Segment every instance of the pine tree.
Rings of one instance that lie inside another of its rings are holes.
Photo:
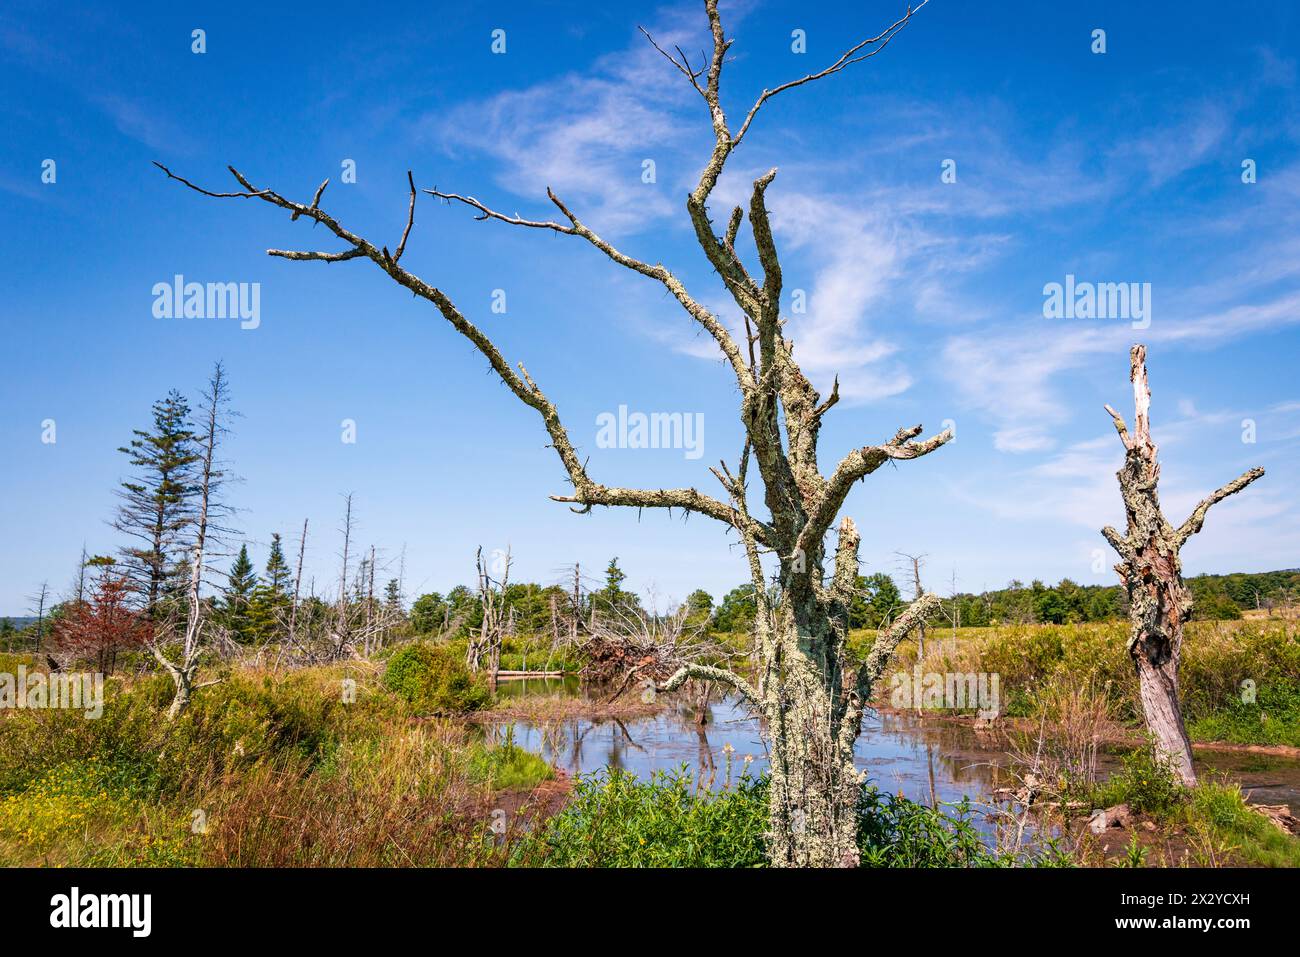
[[[400,614],[403,612],[400,585],[398,579],[390,579],[385,588],[385,604],[388,610]]]
[[[247,643],[253,636],[250,610],[252,597],[257,585],[257,579],[245,545],[242,546],[228,576],[228,584],[222,596],[221,620],[233,640]]]
[[[849,626],[854,629],[878,629],[898,615],[906,606],[896,585],[888,573],[878,572],[868,576],[858,576],[857,589],[849,608]]]
[[[149,617],[159,617],[159,602],[173,590],[186,561],[181,533],[192,520],[192,503],[196,491],[194,470],[199,457],[189,420],[191,407],[180,393],[174,390],[153,405],[153,431],[134,430],[135,438],[118,450],[129,456],[130,465],[137,471],[133,479],[122,482],[119,494],[122,500],[113,526],[136,541],[123,549],[125,574],[138,590]]]
[[[619,566],[617,557],[613,557],[607,567],[606,574],[607,582],[605,591],[612,601],[621,595],[621,584],[626,579],[626,575]]]
[[[249,601],[250,634],[259,641],[268,642],[278,640],[285,630],[292,598],[292,577],[283,553],[280,534],[274,533],[263,580],[253,588]]]
[[[599,613],[610,613],[621,610],[631,610],[639,607],[639,600],[635,594],[623,590],[621,586],[627,577],[618,564],[618,559],[614,556],[606,568],[606,587],[593,593],[591,597],[593,608]]]

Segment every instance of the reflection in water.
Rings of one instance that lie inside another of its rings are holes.
[[[517,699],[527,697],[585,697],[580,679],[575,675],[567,675],[561,678],[536,678],[502,679],[497,682],[495,689],[496,697],[503,699]]]
[[[619,768],[642,778],[684,765],[695,775],[697,787],[715,789],[734,781],[746,767],[752,775],[766,770],[767,758],[758,723],[734,698],[725,697],[707,704],[707,723],[700,723],[692,703],[678,699],[660,714],[634,719],[573,719],[503,724],[488,732],[499,736],[512,726],[515,742],[570,773],[592,773],[606,767]],[[965,798],[987,803],[994,789],[1013,783],[1002,770],[1009,764],[999,735],[952,722],[922,721],[910,712],[866,715],[854,758],[876,786],[931,806]],[[1249,800],[1262,803],[1285,803],[1300,809],[1300,762],[1233,753],[1198,752],[1198,770],[1239,780]],[[588,693],[572,678],[530,680],[526,692],[584,696]],[[525,693],[522,682],[502,683],[497,693],[507,696]],[[1102,754],[1100,772],[1104,777],[1119,763],[1115,754]]]
[[[696,777],[697,787],[714,789],[738,778],[744,769],[755,775],[766,769],[767,757],[758,722],[735,699],[725,698],[709,703],[707,723],[698,722],[696,708],[679,701],[657,715],[632,719],[568,719],[561,721],[517,721],[499,726],[492,733],[502,735],[510,727],[515,742],[572,774],[592,773],[606,767],[622,769],[645,779],[657,771],[687,766]],[[990,793],[995,766],[1006,757],[997,749],[981,748],[967,729],[935,723],[924,725],[911,715],[867,716],[856,751],[857,766],[869,769],[876,785],[928,804]]]

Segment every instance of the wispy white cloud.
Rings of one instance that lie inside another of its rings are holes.
[[[530,86],[459,105],[448,113],[422,119],[418,135],[451,152],[464,151],[493,158],[497,163],[496,183],[513,194],[545,204],[545,188],[550,187],[585,221],[602,234],[619,235],[642,230],[681,207],[678,195],[671,190],[676,160],[686,142],[708,129],[701,99],[639,33],[626,49],[601,57],[588,70],[574,71]],[[688,45],[699,36],[702,17],[668,10],[652,32],[661,46]],[[656,183],[643,182],[644,161],[654,161]]]

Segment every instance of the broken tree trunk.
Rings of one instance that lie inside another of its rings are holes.
[[[1128,648],[1137,674],[1143,715],[1158,754],[1189,788],[1196,783],[1190,744],[1182,716],[1178,688],[1179,669],[1184,625],[1192,613],[1192,598],[1181,577],[1180,549],[1191,536],[1200,531],[1210,506],[1239,491],[1264,474],[1263,468],[1253,468],[1203,500],[1177,530],[1163,517],[1158,498],[1159,467],[1156,444],[1151,439],[1149,416],[1150,394],[1145,363],[1146,347],[1139,344],[1131,349],[1131,372],[1135,405],[1135,430],[1130,434],[1121,415],[1107,404],[1106,408],[1126,449],[1124,465],[1117,474],[1126,512],[1128,533],[1124,536],[1108,525],[1101,533],[1121,557],[1116,567],[1129,599],[1130,634]]]

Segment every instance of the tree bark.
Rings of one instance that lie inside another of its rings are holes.
[[[1132,435],[1119,412],[1106,406],[1126,451],[1125,461],[1117,476],[1126,510],[1127,534],[1122,536],[1109,525],[1101,532],[1122,559],[1115,567],[1123,583],[1129,602],[1130,631],[1128,649],[1138,678],[1140,704],[1157,756],[1188,788],[1196,785],[1191,746],[1182,715],[1179,693],[1179,673],[1184,625],[1192,613],[1192,598],[1181,577],[1180,547],[1202,527],[1209,507],[1265,474],[1262,468],[1251,469],[1201,502],[1183,525],[1176,529],[1163,516],[1158,495],[1160,469],[1149,421],[1150,393],[1145,362],[1145,345],[1133,345],[1130,357],[1130,376],[1134,391],[1135,423]]]

